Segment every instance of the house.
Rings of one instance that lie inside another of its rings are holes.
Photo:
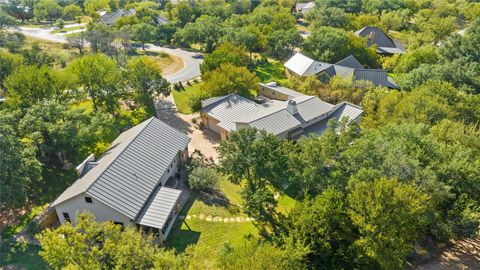
[[[284,65],[288,76],[306,77],[311,76],[317,76],[321,81],[326,83],[329,82],[332,77],[337,75],[346,78],[352,78],[354,82],[367,81],[371,82],[375,86],[387,87],[397,89],[399,88],[386,71],[382,70],[364,68],[361,64],[355,57],[351,55],[341,60],[334,64],[316,61],[300,53],[297,53],[289,59]]]
[[[79,178],[56,199],[49,207],[54,207],[60,223],[70,222],[75,223],[78,214],[87,211],[91,212],[95,217],[96,221],[112,221],[123,226],[134,225],[147,231],[151,231],[162,239],[166,238],[180,207],[179,204],[182,191],[169,184],[177,180],[179,170],[184,164],[188,157],[187,146],[189,142],[188,136],[156,118],[153,117],[120,134],[112,143],[109,149],[97,160],[91,155],[77,167]]]
[[[300,3],[296,3],[294,8],[297,13],[306,14],[311,11],[315,8],[315,2],[311,1],[313,2]]]
[[[127,10],[121,9],[119,9],[114,12],[105,14],[101,17],[100,21],[110,26],[115,26],[115,24],[120,18],[125,17],[132,16],[136,15],[136,10],[133,8],[131,8]],[[159,15],[153,19],[153,22],[159,25],[169,23],[168,19],[162,15]]]
[[[124,9],[119,9],[114,12],[104,14],[100,19],[100,21],[109,26],[114,26],[118,19],[125,17],[132,16],[136,14],[136,10],[133,8],[131,8],[126,10]]]
[[[379,28],[375,27],[367,26],[355,32],[356,35],[367,39],[367,45],[370,46],[374,44],[377,46],[377,53],[385,55],[399,54],[403,54],[405,52],[405,48],[401,42],[397,40],[391,38]]]
[[[260,84],[260,88],[259,97],[256,102],[235,94],[212,98],[202,101],[201,118],[203,124],[211,130],[219,134],[222,139],[227,139],[230,132],[234,131],[247,127],[254,127],[260,130],[264,130],[277,136],[282,139],[298,140],[302,136],[312,134],[320,135],[327,128],[327,124],[329,120],[333,119],[337,122],[346,117],[349,122],[359,122],[363,111],[361,107],[345,102],[335,105],[323,101],[317,97],[305,95],[291,89],[277,85],[275,82],[266,84]]]

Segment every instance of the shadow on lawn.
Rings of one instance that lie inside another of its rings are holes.
[[[196,231],[192,231],[189,226],[187,221],[184,219],[177,218],[174,225],[169,234],[166,242],[166,246],[174,248],[178,252],[184,252],[187,247],[198,242],[201,233]],[[180,212],[178,216],[186,216],[196,199],[198,195],[196,192],[192,192],[190,196]],[[182,229],[183,223],[187,229]]]

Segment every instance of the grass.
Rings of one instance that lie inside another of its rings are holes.
[[[193,97],[198,96],[202,94],[201,87],[201,83],[196,83],[198,84],[194,84],[191,86],[187,86],[186,85],[185,90],[178,91],[176,90],[172,91],[173,96],[178,111],[183,114],[189,114],[193,113],[192,109],[190,105],[190,101]]]
[[[40,247],[21,243],[17,243],[12,241],[5,241],[0,247],[0,266],[14,265],[15,267],[5,269],[49,269],[46,263],[38,254]]]
[[[277,60],[269,59],[268,58],[268,62],[265,62],[257,64],[255,70],[256,75],[259,77],[260,81],[265,83],[268,82],[275,81],[279,83],[284,83],[288,81],[288,80],[285,74],[283,64]]]
[[[217,251],[224,246],[225,241],[233,244],[237,243],[249,234],[257,234],[258,232],[256,228],[252,222],[234,222],[230,223],[207,221],[203,219],[195,218],[184,220],[177,219],[167,241],[167,246],[172,247],[178,252],[182,252],[190,245],[194,245],[199,244],[211,249],[212,259]],[[238,205],[241,204],[240,191],[240,186],[230,183],[226,179],[222,179],[219,184],[219,192],[213,193],[194,193],[193,192],[180,214],[184,216],[191,215],[201,215],[215,217],[247,217]]]
[[[54,57],[56,60],[61,59],[65,61],[66,63],[80,56],[78,49],[64,47],[64,45],[60,43],[54,42],[50,42],[45,40],[29,37],[25,37],[25,48],[30,48],[35,43],[40,47],[42,51]]]
[[[63,33],[76,30],[82,29],[86,28],[83,26],[73,26],[75,27],[70,27],[61,29],[57,29],[50,32],[51,34],[62,33]]]

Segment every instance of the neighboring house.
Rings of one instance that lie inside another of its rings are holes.
[[[119,9],[114,12],[105,14],[101,17],[100,21],[110,26],[114,26],[115,24],[120,18],[125,17],[136,15],[136,9],[132,8],[127,10],[121,9]],[[167,18],[162,15],[159,15],[153,19],[154,23],[159,24],[157,25],[164,24],[165,24],[169,22]]]
[[[75,223],[78,214],[87,211],[91,212],[95,217],[96,221],[112,221],[123,226],[134,225],[145,230],[150,230],[162,239],[166,239],[168,233],[179,210],[179,201],[182,191],[175,189],[175,185],[166,186],[167,184],[176,183],[179,170],[184,164],[188,157],[187,146],[189,142],[188,136],[156,118],[153,117],[120,134],[112,143],[109,149],[97,160],[92,155],[76,168],[80,177],[55,200],[50,206],[55,208],[60,223],[70,222]]]
[[[136,10],[132,8],[127,10],[123,9],[119,9],[114,12],[105,14],[101,17],[100,21],[110,26],[115,26],[116,21],[121,18],[131,16],[136,14]]]
[[[336,75],[346,78],[352,78],[354,82],[365,81],[370,81],[373,85],[398,89],[398,87],[386,71],[382,70],[364,68],[361,64],[355,57],[351,55],[334,64],[326,63],[314,60],[300,53],[297,53],[289,59],[284,65],[289,76],[296,76],[300,77],[317,76],[321,81],[326,83],[329,82],[332,77]]]
[[[307,2],[305,3],[296,3],[295,6],[295,10],[297,13],[306,14],[311,11],[315,8],[315,2]]]
[[[361,29],[354,33],[359,36],[367,39],[367,45],[370,46],[374,44],[377,46],[377,53],[386,55],[397,54],[402,54],[405,52],[405,48],[401,42],[397,40],[391,38],[378,27],[373,27],[369,26]]]
[[[234,131],[247,127],[252,127],[272,133],[282,139],[298,140],[302,135],[314,134],[319,135],[326,129],[328,121],[334,118],[337,122],[344,118],[353,121],[359,122],[363,111],[361,107],[345,102],[335,105],[323,101],[317,97],[305,95],[288,88],[280,86],[273,82],[266,84],[260,84],[260,96],[255,99],[263,102],[256,102],[235,94],[228,95],[209,99],[202,101],[201,119],[204,125],[220,135],[222,139],[227,139],[230,132]]]

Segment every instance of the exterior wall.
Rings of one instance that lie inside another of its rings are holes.
[[[120,213],[106,205],[92,197],[92,202],[93,203],[86,203],[85,196],[91,197],[83,193],[62,203],[54,207],[57,213],[57,215],[59,220],[61,224],[65,224],[65,220],[63,216],[63,212],[68,213],[71,220],[73,224],[75,224],[77,215],[84,212],[89,211],[94,215],[97,222],[107,221],[120,222],[126,226],[130,223],[130,219],[124,215]]]
[[[179,152],[171,162],[169,167],[160,178],[160,182],[162,186],[165,186],[169,178],[175,176],[176,173],[178,172],[180,163],[180,154],[181,156],[183,152]]]
[[[267,97],[272,99],[284,101],[288,100],[288,95],[275,91],[274,90],[263,87],[260,87],[260,92],[259,94]]]
[[[226,130],[222,129],[221,130],[221,134],[220,132],[221,138],[221,140],[225,140],[228,139],[228,132]]]
[[[221,134],[221,129],[218,125],[219,121],[208,115],[202,112],[201,115],[203,125],[207,128],[208,128],[218,134]]]

